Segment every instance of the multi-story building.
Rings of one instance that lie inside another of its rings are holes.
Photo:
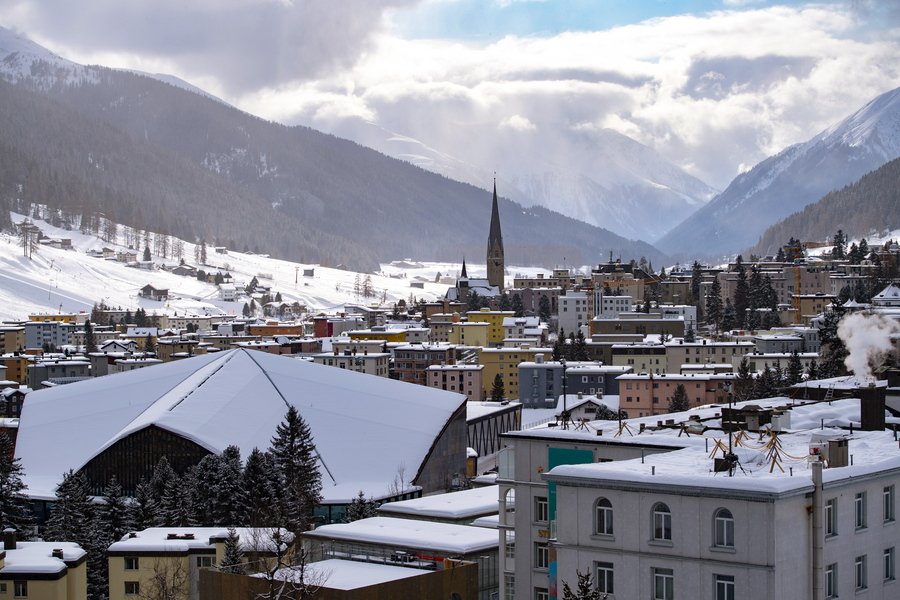
[[[786,369],[793,356],[793,353],[782,352],[780,353],[770,353],[752,352],[745,355],[741,358],[735,357],[732,361],[733,369],[737,371],[741,362],[742,358],[747,358],[750,372],[761,372],[765,367],[773,368]],[[820,360],[820,356],[815,352],[805,352],[796,354],[803,369],[807,370],[812,363]]]
[[[398,380],[421,385],[427,385],[427,369],[433,365],[453,365],[456,361],[456,347],[448,344],[427,344],[418,343],[396,346],[393,350],[394,361],[391,375]]]
[[[434,365],[427,367],[425,372],[426,378],[426,386],[434,388],[464,394],[468,401],[481,401],[485,399],[484,392],[483,365],[473,364],[449,364],[445,365]]]
[[[632,371],[632,367],[624,367],[605,365],[595,362],[566,361],[545,361],[543,355],[536,355],[534,361],[519,363],[519,399],[525,408],[555,408],[560,397],[565,393],[569,395],[616,395],[619,391],[618,376]],[[562,384],[565,376],[565,386]]]
[[[10,381],[15,381],[21,384],[25,384],[27,380],[27,370],[29,363],[29,359],[27,355],[17,353],[0,355],[0,365],[5,366],[4,379]]]
[[[618,377],[620,390],[619,397],[619,405],[631,418],[665,414],[669,411],[669,404],[673,397],[678,386],[683,384],[690,406],[694,407],[727,401],[727,385],[734,380],[734,373],[717,373],[705,374],[693,373],[684,375],[667,373],[658,376],[647,374],[626,374]]]
[[[503,339],[506,337],[504,329],[504,322],[506,318],[514,317],[515,313],[512,311],[495,311],[487,308],[483,308],[478,311],[470,311],[466,313],[468,323],[488,323],[487,340],[487,345],[492,345],[497,346],[502,345]]]
[[[26,381],[28,387],[37,390],[45,387],[44,382],[58,385],[77,382],[89,378],[90,374],[90,361],[83,358],[39,358],[27,366]]]
[[[583,326],[587,326],[592,316],[589,311],[587,293],[583,291],[574,291],[570,290],[564,295],[559,297],[559,302],[558,325],[559,329],[565,332],[578,332]]]
[[[682,336],[685,332],[685,322],[682,318],[664,319],[658,314],[631,313],[633,314],[621,315],[616,319],[593,319],[590,323],[590,330],[591,336],[598,335],[615,335],[628,334],[651,335],[665,335],[671,337]]]
[[[727,600],[738,598],[836,598],[859,597],[882,599],[897,598],[897,490],[900,485],[900,462],[892,432],[818,428],[816,415],[837,415],[845,426],[858,416],[858,400],[789,409],[790,420],[801,425],[755,444],[736,445],[734,459],[722,458],[728,449],[722,444],[711,455],[704,444],[694,444],[679,450],[604,464],[574,464],[551,468],[544,478],[555,493],[547,512],[551,533],[546,552],[550,588],[577,581],[576,571],[592,573],[599,591],[616,598]],[[535,592],[518,584],[519,563],[515,573],[518,593]]]
[[[633,311],[633,297],[625,295],[614,295],[604,294],[602,289],[594,289],[595,303],[595,317],[603,319],[617,319],[620,313]]]
[[[551,355],[552,349],[546,348],[531,348],[523,346],[515,348],[481,348],[478,352],[478,363],[484,366],[483,374],[484,398],[490,397],[492,388],[495,378],[499,374],[504,385],[505,398],[513,400],[518,399],[520,394],[519,381],[519,363],[535,360],[536,355]]]
[[[475,323],[465,322],[459,322],[452,325],[449,332],[448,339],[450,343],[455,345],[483,347],[488,346],[488,333],[490,324],[486,322],[479,322]]]
[[[367,352],[359,353],[354,353],[348,350],[341,353],[320,353],[312,356],[314,363],[382,377],[389,378],[389,365],[390,353],[371,353]]]
[[[540,322],[539,318],[535,316],[527,316],[523,317],[508,317],[503,320],[504,340],[514,339],[523,340],[531,340],[534,345],[542,345],[546,343],[547,339],[547,328],[546,324]]]
[[[87,553],[77,544],[70,542],[23,542],[15,540],[15,533],[4,532],[4,547],[0,555],[0,598],[52,600],[85,600],[87,596]]]
[[[71,344],[74,331],[83,327],[71,322],[51,320],[44,320],[42,321],[33,321],[25,322],[23,326],[25,333],[25,346],[28,348],[40,348],[46,346],[59,347]]]
[[[0,353],[5,354],[23,351],[26,345],[25,330],[24,326],[0,326]]]
[[[683,364],[732,364],[736,356],[739,362],[740,357],[755,350],[755,344],[750,341],[738,341],[716,342],[709,340],[701,340],[693,342],[686,342],[682,339],[665,343],[666,360],[671,372],[678,372]]]
[[[667,372],[667,364],[666,347],[662,344],[647,342],[630,344],[613,344],[611,351],[611,364],[620,367],[630,367],[637,373],[653,373],[658,375]]]

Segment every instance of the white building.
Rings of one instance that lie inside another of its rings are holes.
[[[601,288],[594,291],[595,297],[595,317],[603,319],[617,319],[620,312],[633,312],[633,300],[632,296],[624,295],[604,295]]]
[[[591,316],[588,309],[588,300],[586,292],[569,291],[564,295],[560,296],[558,300],[559,304],[558,323],[560,329],[567,333],[576,332],[583,327],[586,327],[589,323]]]
[[[896,513],[896,494],[900,481],[900,451],[891,432],[859,430],[860,400],[851,399],[819,404],[775,399],[755,402],[763,410],[743,409],[772,420],[761,430],[779,429],[777,438],[753,432],[731,438],[738,464],[723,462],[729,439],[721,428],[721,409],[712,407],[679,414],[670,427],[651,419],[630,420],[628,430],[620,432],[615,423],[596,422],[583,428],[534,430],[504,435],[510,446],[500,458],[501,551],[506,557],[503,580],[505,598],[547,598],[550,590],[577,582],[577,572],[590,573],[609,598],[728,600],[739,598],[832,598],[861,596],[876,599],[897,598],[896,549],[900,542]],[[817,483],[810,465],[825,456],[824,476]],[[514,519],[503,510],[503,498],[517,495]]]

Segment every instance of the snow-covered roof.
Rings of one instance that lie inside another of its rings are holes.
[[[505,412],[513,408],[521,406],[520,402],[512,401],[514,402],[505,401],[501,402],[487,401],[482,402],[476,401],[471,401],[466,403],[467,420],[472,420],[484,417],[496,413]]]
[[[21,419],[16,454],[22,460],[29,496],[51,499],[64,471],[81,468],[100,452],[134,432],[152,425],[180,435],[217,454],[235,444],[245,458],[254,447],[267,448],[278,424],[283,420],[288,404],[295,406],[311,428],[322,463],[324,502],[348,502],[362,489],[368,497],[384,497],[401,464],[413,478],[427,457],[434,442],[455,412],[466,402],[463,395],[245,349],[237,349],[200,356],[29,394]]]
[[[334,524],[324,525],[301,535],[306,538],[343,541],[432,551],[455,555],[496,550],[500,542],[496,532],[486,528],[429,521],[383,517],[373,517],[344,524]]]
[[[0,571],[0,576],[19,573],[40,573],[49,574],[58,573],[67,569],[65,561],[78,561],[87,554],[78,544],[71,542],[17,542],[15,549],[5,551],[4,567]],[[61,549],[63,553],[63,559],[57,558],[52,555],[54,549]]]
[[[482,516],[499,512],[499,497],[498,486],[494,485],[441,494],[437,494],[409,500],[382,504],[379,508],[379,512],[389,516],[400,514],[409,517],[421,517],[434,519],[451,520],[473,519]]]
[[[120,540],[109,545],[108,552],[188,552],[192,550],[207,550],[215,548],[212,539],[223,540],[229,536],[228,528],[220,527],[155,527],[127,534]],[[274,549],[273,535],[276,529],[262,528],[240,528],[235,528],[235,532],[238,537],[240,548],[244,551],[268,551]],[[293,534],[282,529],[282,540],[289,541],[293,540]]]
[[[425,575],[428,571],[414,568],[355,561],[332,559],[309,563],[305,566],[304,575],[307,581],[321,582],[321,587],[340,590],[353,590],[364,587],[372,586],[407,578]],[[290,570],[285,573],[290,576]],[[277,579],[281,573],[276,573]]]

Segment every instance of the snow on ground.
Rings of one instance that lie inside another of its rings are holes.
[[[147,311],[171,314],[223,314],[240,315],[247,298],[232,302],[220,300],[218,286],[159,270],[148,271],[127,266],[123,263],[87,255],[88,250],[108,247],[117,250],[128,250],[123,244],[110,244],[95,236],[51,226],[45,221],[32,219],[48,238],[70,238],[74,250],[62,250],[41,244],[30,259],[26,258],[16,235],[0,232],[0,320],[22,320],[32,313],[89,312],[96,301],[132,310],[142,307]],[[340,310],[345,304],[374,303],[390,307],[399,300],[409,301],[410,297],[431,301],[443,296],[460,271],[460,263],[419,262],[408,258],[382,265],[380,272],[370,275],[374,296],[367,299],[356,295],[356,280],[365,281],[366,274],[271,258],[267,256],[229,250],[223,255],[208,245],[206,263],[200,266],[194,261],[195,244],[184,242],[183,257],[186,263],[207,271],[230,271],[239,290],[255,276],[261,285],[270,285],[273,293],[281,291],[283,302],[299,302],[315,312]],[[147,284],[170,290],[170,299],[164,303],[138,297],[138,290]],[[520,274],[550,273],[547,269],[527,267],[508,267],[508,279]],[[467,266],[470,277],[482,277],[486,266],[473,264]],[[153,256],[154,265],[178,265],[178,259]],[[13,222],[19,223],[26,217],[13,213]],[[302,275],[308,269],[315,270],[312,277]],[[439,272],[444,282],[435,284]],[[410,287],[419,282],[423,287]],[[123,240],[120,227],[119,243]]]

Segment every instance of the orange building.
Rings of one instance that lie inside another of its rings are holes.
[[[734,373],[723,373],[721,374],[692,374],[684,375],[676,374],[646,375],[628,374],[617,377],[619,384],[620,408],[626,411],[629,418],[666,414],[678,385],[684,385],[690,408],[727,401],[726,383],[734,381]]]

